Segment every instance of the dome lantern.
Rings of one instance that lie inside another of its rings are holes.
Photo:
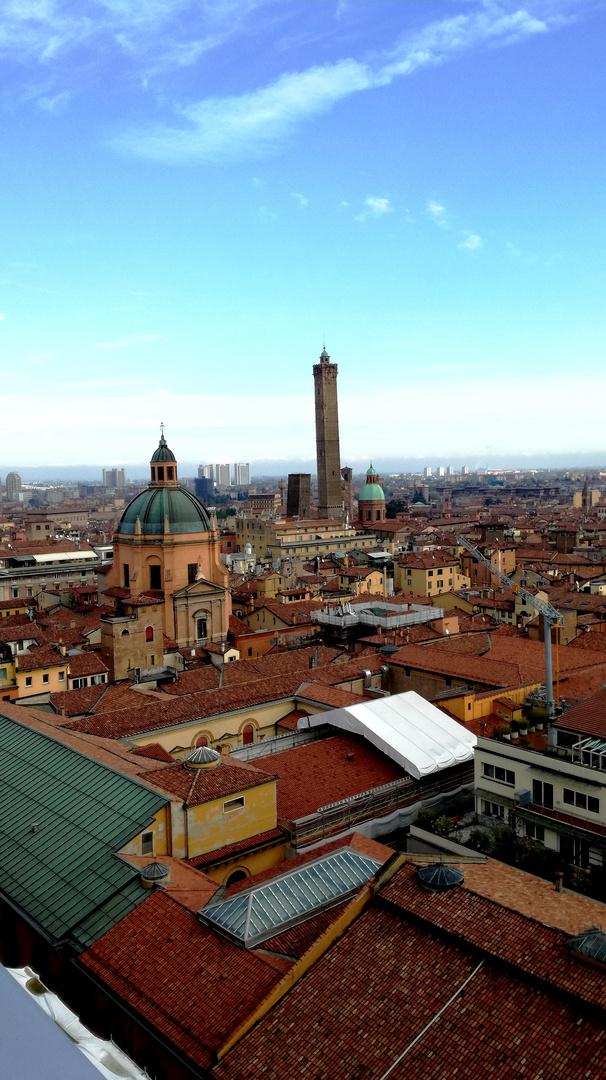
[[[158,446],[153,455],[150,462],[151,480],[151,484],[155,486],[161,485],[164,486],[169,485],[178,486],[177,469],[177,464],[175,456],[168,446],[164,434],[164,423],[160,424],[161,434]]]

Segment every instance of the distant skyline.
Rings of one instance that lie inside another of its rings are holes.
[[[580,465],[606,461],[606,434],[592,418],[606,395],[604,153],[606,1],[597,0],[214,0],[6,0],[0,7],[3,244],[0,253],[0,355],[4,375],[1,455],[9,468],[144,464],[165,421],[168,441],[181,461],[312,461],[315,452],[312,370],[324,342],[338,368],[342,460],[362,469],[369,460],[476,465],[498,454],[520,464],[552,454]]]

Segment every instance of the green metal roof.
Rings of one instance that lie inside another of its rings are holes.
[[[0,714],[0,891],[53,941],[71,940],[78,949],[87,947],[143,900],[146,894],[135,868],[116,855],[118,851],[151,823],[153,817],[168,800],[133,778],[123,775],[66,745]]]
[[[116,530],[118,535],[134,535],[136,531],[136,520],[138,516],[142,535],[160,535],[164,533],[165,521],[167,517],[170,532],[176,534],[208,532],[210,525],[208,512],[201,502],[192,494],[183,488],[176,487],[150,487],[137,495],[124,512]]]

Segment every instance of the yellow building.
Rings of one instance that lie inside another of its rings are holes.
[[[411,592],[416,596],[433,596],[460,590],[470,586],[469,578],[461,573],[458,559],[442,549],[437,549],[432,551],[422,551],[402,556],[394,565],[394,588],[396,592]]]
[[[163,631],[181,647],[226,640],[231,604],[228,582],[229,574],[220,557],[220,540],[218,528],[201,502],[178,483],[177,462],[162,433],[159,444],[150,461],[151,480],[147,488],[133,499],[122,515],[114,537],[114,561],[108,576],[106,599],[119,611],[122,600],[151,594],[162,606]]]
[[[49,694],[67,690],[67,674],[69,670],[68,658],[64,655],[54,646],[45,645],[38,648],[32,648],[27,652],[18,655],[16,662],[15,678],[17,687],[16,697],[23,698],[42,696],[47,700]]]
[[[367,532],[359,533],[351,526],[339,524],[333,520],[299,519],[288,519],[273,521],[247,516],[238,516],[236,520],[236,531],[237,551],[244,551],[245,545],[250,544],[253,552],[259,559],[274,558],[299,558],[306,560],[321,554],[325,555],[332,552],[348,552],[374,546],[377,538]]]

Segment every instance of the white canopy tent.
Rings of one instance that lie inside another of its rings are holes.
[[[298,723],[302,727],[315,727],[327,724],[344,731],[361,736],[417,779],[463,763],[473,759],[477,736],[415,692],[411,691],[391,696],[382,697],[344,708],[312,715]]]

